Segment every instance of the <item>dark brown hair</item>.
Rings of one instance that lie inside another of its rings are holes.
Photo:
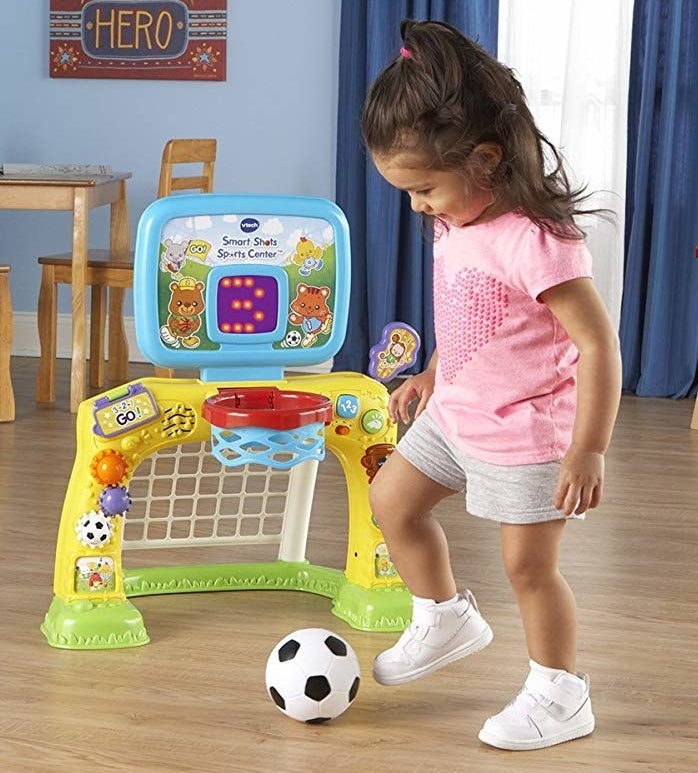
[[[487,170],[490,186],[495,194],[500,191],[506,198],[507,205],[522,212],[543,229],[563,238],[579,239],[584,235],[574,222],[575,215],[599,212],[579,206],[588,198],[583,187],[572,189],[560,153],[538,128],[530,111],[521,85],[511,70],[453,27],[441,22],[404,20],[401,25],[403,51],[373,82],[365,100],[362,119],[364,141],[371,152],[378,155],[389,155],[403,151],[413,151],[423,155],[431,168],[458,172],[467,177],[477,162],[471,152],[482,143],[496,143],[502,150],[502,161],[493,169]]]

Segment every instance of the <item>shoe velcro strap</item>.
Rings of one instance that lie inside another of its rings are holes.
[[[434,605],[424,608],[415,607],[413,611],[412,624],[416,626],[429,628],[434,627],[438,624],[439,615]]]
[[[572,711],[578,708],[580,703],[580,697],[573,694],[558,684],[551,681],[544,675],[532,671],[527,678],[525,684],[526,689],[535,695],[540,695],[560,705],[567,710]]]
[[[473,607],[479,614],[479,609],[476,602],[475,597],[469,589],[465,589],[463,596],[469,603],[469,606]]]

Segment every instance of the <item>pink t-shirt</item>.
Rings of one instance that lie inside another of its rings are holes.
[[[582,240],[561,240],[547,233],[519,213],[509,213],[487,223],[446,230],[434,243],[434,296],[436,340],[439,359],[435,387],[427,409],[447,437],[467,455],[493,464],[510,465],[539,463],[562,458],[569,446],[576,408],[576,370],[578,352],[560,323],[538,296],[546,289],[575,278],[591,277],[591,256]]]

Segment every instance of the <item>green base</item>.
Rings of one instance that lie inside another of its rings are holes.
[[[203,565],[153,568],[126,571],[124,582],[128,597],[142,595],[220,590],[263,589],[284,589],[310,592],[333,599],[333,613],[354,628],[370,631],[403,631],[410,622],[412,604],[409,592],[402,586],[366,588],[347,582],[343,572],[335,569],[312,565],[306,562],[291,562],[278,561],[267,563]]]
[[[55,596],[41,626],[41,630],[50,645],[58,648],[84,650],[125,648],[146,645],[149,641],[140,612],[128,601],[93,602],[88,600],[66,602]]]
[[[370,631],[401,631],[409,624],[411,612],[411,594],[402,586],[366,588],[347,582],[343,571],[301,562],[276,561],[268,563],[203,565],[138,569],[125,572],[124,587],[128,597],[174,593],[253,589],[297,590],[315,593],[333,599],[333,613],[356,629]],[[55,597],[40,628],[51,646],[69,649],[108,649],[132,647],[147,644],[149,640],[140,614],[130,601],[116,602],[94,602],[90,600],[67,602]]]
[[[412,596],[404,586],[395,586],[375,588],[368,588],[345,582],[334,599],[333,613],[353,627],[360,630],[382,632],[402,631],[410,624],[412,609]]]
[[[248,563],[182,566],[147,568],[125,571],[124,584],[127,597],[173,593],[252,589],[301,590],[332,598],[336,596],[345,580],[343,573],[338,570],[310,565],[306,562],[290,562],[278,561],[267,563]]]

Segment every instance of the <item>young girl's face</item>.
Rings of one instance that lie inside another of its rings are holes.
[[[424,165],[416,154],[404,152],[393,155],[374,155],[373,159],[377,169],[383,178],[393,186],[409,194],[413,211],[435,217],[454,227],[459,227],[485,222],[496,215],[491,207],[494,200],[491,189],[480,186],[476,181],[467,180],[463,175],[451,171],[435,170]]]

